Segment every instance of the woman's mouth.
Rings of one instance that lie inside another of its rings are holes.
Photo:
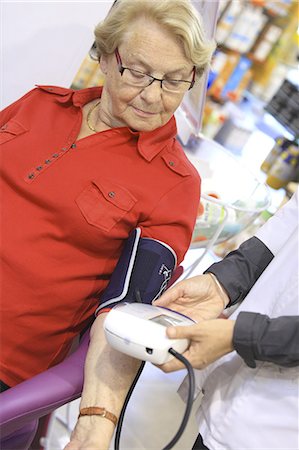
[[[151,117],[157,114],[156,112],[151,112],[142,110],[133,106],[133,107],[135,114],[141,117]]]

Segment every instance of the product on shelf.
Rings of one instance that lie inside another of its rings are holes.
[[[208,91],[208,95],[216,99],[221,99],[221,94],[223,89],[229,78],[233,72],[234,68],[236,67],[240,57],[238,54],[232,52],[228,52],[225,59],[224,64],[221,70]]]
[[[263,5],[266,11],[270,14],[274,16],[285,16],[288,14],[293,2],[292,0],[276,0],[270,1],[272,0],[267,0],[263,2]]]
[[[223,70],[227,62],[228,56],[225,52],[218,50],[217,50],[213,56],[212,62],[211,63],[211,67],[208,78],[207,89],[209,90],[212,86],[215,80],[219,77]]]
[[[272,23],[268,23],[263,32],[259,36],[250,52],[251,56],[255,62],[261,63],[265,61],[282,34],[282,28]]]
[[[219,43],[223,43],[228,36],[232,29],[234,25],[235,21],[241,12],[242,10],[242,3],[239,1],[231,1],[220,18],[217,25],[216,34],[216,41]]]
[[[224,41],[224,46],[232,50],[238,51],[240,53],[247,53],[251,49],[257,38],[260,32],[268,21],[268,17],[263,13],[263,9],[245,3],[233,26],[231,31],[227,37]]]
[[[276,138],[275,143],[273,147],[263,162],[261,166],[261,170],[266,173],[268,173],[270,169],[273,165],[282,152],[286,150],[292,142],[284,137],[282,136],[278,136],[280,137]]]
[[[269,186],[275,189],[279,189],[286,186],[289,182],[294,180],[297,173],[298,168],[299,164],[299,149],[297,145],[292,144],[278,156],[276,160],[272,166],[269,170],[268,175],[266,182]]]
[[[251,69],[252,63],[250,59],[246,57],[230,51],[223,52],[219,50],[216,54],[212,64],[212,74],[209,80],[207,95],[218,102],[223,102],[230,100],[237,103],[241,98],[251,79],[252,75]]]
[[[251,60],[244,56],[240,56],[240,57],[235,67],[223,88],[221,93],[221,97],[225,99],[235,100],[238,101],[239,99],[238,91],[240,94],[240,86],[243,80],[243,84],[245,79],[247,83],[248,75],[250,79],[251,74],[250,70],[252,64]]]

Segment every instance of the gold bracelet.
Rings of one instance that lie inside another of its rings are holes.
[[[111,421],[116,426],[118,420],[116,416],[112,413],[106,410],[105,408],[92,406],[92,407],[81,408],[78,418],[82,416],[86,416],[97,415],[103,418],[105,418]]]

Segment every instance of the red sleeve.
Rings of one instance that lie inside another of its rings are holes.
[[[197,214],[200,196],[200,178],[195,170],[192,174],[185,178],[170,191],[165,194],[150,215],[147,220],[140,225],[142,237],[150,237],[154,239],[159,240],[169,245],[175,252],[177,256],[177,264],[181,263],[190,245],[191,240]]]

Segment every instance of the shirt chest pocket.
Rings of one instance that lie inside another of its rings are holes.
[[[76,200],[76,202],[81,212],[89,224],[90,224],[105,231],[110,231],[112,227],[118,223],[133,207],[137,200],[127,189],[110,181],[111,180],[100,179],[102,180],[93,180],[90,185],[84,190],[81,193]]]
[[[18,122],[13,119],[11,119],[11,120],[4,124],[0,129],[0,144],[3,144],[7,142],[28,131],[22,124]]]

